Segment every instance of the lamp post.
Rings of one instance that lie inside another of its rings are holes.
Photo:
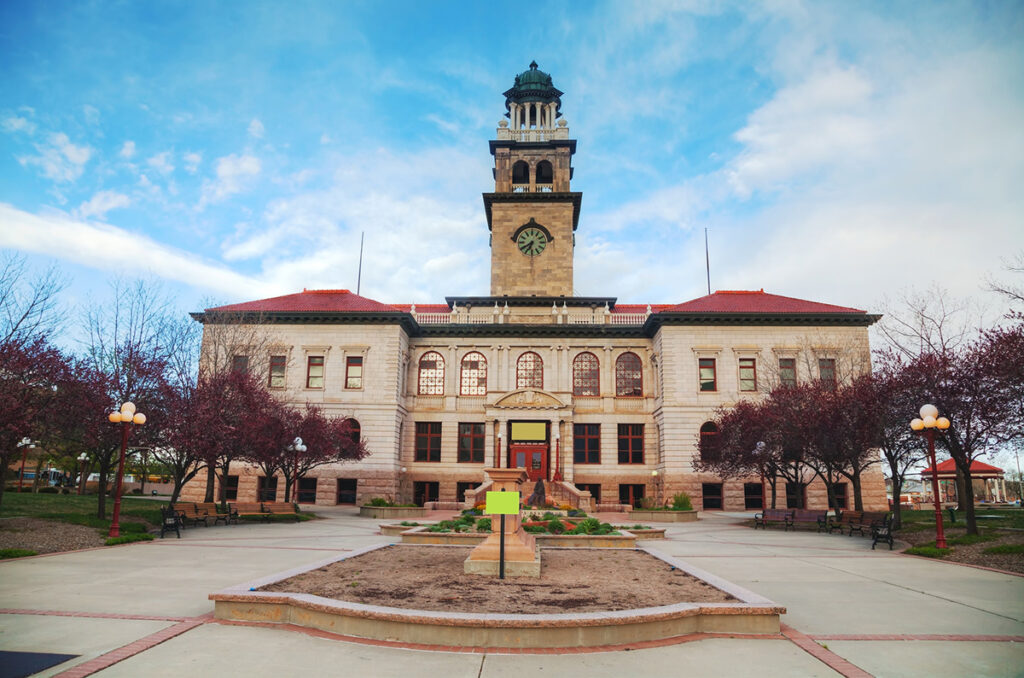
[[[497,436],[497,448],[495,454],[495,468],[501,468],[501,456],[502,442],[504,438],[504,432],[500,427]],[[498,426],[501,426],[500,422]]]
[[[22,449],[22,457],[19,475],[18,490],[20,494],[22,490],[24,475],[24,471],[28,449],[35,449],[35,443],[29,437],[24,437],[21,441],[17,443],[17,447]]]
[[[122,428],[122,438],[116,484],[112,522],[108,535],[111,539],[119,536],[119,523],[122,487],[129,429],[130,424],[143,425],[146,421],[146,416],[140,412],[136,412],[136,406],[131,402],[124,402],[119,410],[109,414],[108,419],[111,423],[120,423]]]
[[[88,460],[88,455],[83,451],[77,458],[81,466],[80,479],[78,492],[79,496],[84,494],[84,490],[86,478],[85,474],[86,468],[86,464]]]
[[[556,450],[556,466],[555,473],[553,477],[553,481],[559,482],[563,480],[560,463],[560,433],[559,428],[560,424],[556,424],[553,435],[554,435]]]
[[[910,426],[913,431],[926,437],[928,444],[929,459],[932,471],[931,475],[936,524],[936,547],[941,548],[947,548],[944,533],[939,492],[938,473],[934,446],[935,430],[944,431],[950,427],[950,421],[944,417],[938,417],[938,410],[934,405],[926,404],[920,408],[920,418],[915,418],[910,422]]]
[[[655,506],[662,506],[660,499],[661,494],[660,490],[659,473],[657,470],[652,470],[651,473],[652,483],[655,495],[654,499],[655,501]]]
[[[296,437],[291,444],[287,448],[288,451],[294,452],[293,483],[293,495],[291,499],[294,503],[298,503],[298,458],[300,453],[306,452],[308,448],[304,445],[301,437]]]

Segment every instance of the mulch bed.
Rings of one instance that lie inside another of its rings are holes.
[[[410,609],[531,614],[625,610],[684,602],[732,602],[733,597],[641,551],[610,549],[542,549],[541,578],[499,578],[464,574],[463,563],[471,551],[465,547],[395,545],[341,561],[262,588],[266,591],[305,593],[344,601]]]
[[[951,545],[952,551],[943,557],[942,560],[986,567],[1024,574],[1024,554],[985,554],[984,550],[991,547],[1007,544],[1024,544],[1024,532],[1001,530],[994,530],[993,534],[997,535],[995,539],[974,544],[962,545]],[[933,529],[911,531],[903,530],[896,532],[896,538],[915,546],[927,544],[935,542],[935,533]],[[967,529],[947,526],[944,533],[947,539],[965,535]],[[982,526],[982,534],[986,534],[986,530]]]
[[[0,518],[0,548],[16,548],[32,550],[38,553],[47,553],[85,549],[104,545],[105,539],[96,528],[28,517]]]

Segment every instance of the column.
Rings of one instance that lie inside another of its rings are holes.
[[[457,346],[453,345],[448,347],[448,362],[451,367],[449,370],[446,366],[445,375],[445,395],[458,395],[459,391],[457,382],[458,376],[459,366],[457,358]]]
[[[600,373],[601,380],[600,389],[601,396],[610,396],[614,397],[615,393],[614,374],[614,370],[612,360],[612,346],[603,347],[604,356],[602,362]]]

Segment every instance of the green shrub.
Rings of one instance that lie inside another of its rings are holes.
[[[528,525],[523,528],[526,532],[536,534],[545,533],[547,530],[545,526],[541,525]]]
[[[1016,554],[1024,554],[1024,544],[1005,544],[991,547],[984,549],[983,553],[995,555]]]
[[[686,511],[693,510],[691,499],[688,494],[684,492],[676,493],[672,498],[672,506],[673,510],[684,510]]]
[[[941,558],[950,553],[952,549],[946,548],[943,549],[928,545],[923,545],[906,549],[903,553],[933,558]]]
[[[111,546],[140,541],[149,541],[154,539],[153,535],[146,533],[137,533],[133,534],[126,534],[118,537],[108,538],[105,542],[106,546]]]
[[[600,528],[600,521],[594,518],[586,518],[579,523],[573,532],[576,534],[591,534]]]
[[[474,508],[465,509],[460,512],[464,516],[479,516],[483,514],[483,512],[480,508],[472,507]]]
[[[369,500],[368,505],[374,507],[386,507],[392,505],[387,499],[379,497],[374,497]]]
[[[637,524],[627,529],[642,530],[653,529],[649,526],[638,524]]]
[[[0,550],[0,559],[7,559],[38,555],[37,552],[31,550],[16,548],[5,548]]]
[[[541,520],[541,516],[539,514],[535,513],[531,513],[529,516],[529,520],[532,521],[536,522]]]
[[[492,529],[492,520],[489,518],[480,518],[476,523],[476,532],[490,532]]]
[[[564,523],[557,518],[553,518],[547,522],[547,531],[553,534],[561,534],[566,531],[566,527]]]
[[[418,522],[403,521],[399,523],[399,525],[404,526],[419,526]]]
[[[558,519],[556,515],[550,512],[545,512],[541,518],[541,520],[545,521],[549,521],[554,519]]]
[[[578,509],[570,509],[567,513],[569,517],[579,517],[584,518],[588,515],[582,510]]]

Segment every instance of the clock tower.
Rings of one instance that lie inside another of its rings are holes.
[[[491,232],[491,295],[556,297],[573,295],[573,255],[582,194],[569,190],[573,171],[571,161],[577,142],[570,138],[567,124],[560,112],[562,92],[553,86],[551,76],[539,70],[534,61],[528,70],[517,76],[513,87],[504,93],[506,114],[499,124],[496,139],[490,142],[490,151],[494,158],[495,192],[483,194],[488,226]]]

